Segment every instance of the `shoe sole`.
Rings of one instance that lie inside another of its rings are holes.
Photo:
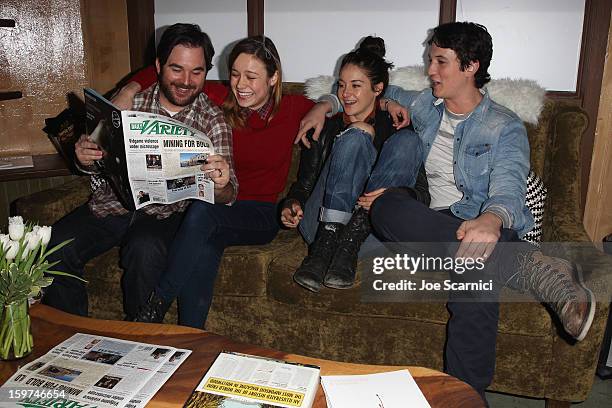
[[[349,289],[353,287],[354,285],[354,283],[349,285],[338,285],[324,282],[323,285],[328,288],[337,289]]]
[[[320,284],[317,286],[311,285],[303,281],[297,280],[294,274],[293,278],[294,282],[313,293],[318,293],[320,289],[321,285]]]
[[[587,318],[583,324],[578,335],[574,338],[578,341],[582,341],[586,336],[592,324],[594,317],[596,307],[596,303],[594,300],[594,294],[590,289],[585,286],[583,278],[582,269],[579,264],[573,263],[574,270],[576,271],[576,275],[577,281],[580,287],[584,289],[587,295],[587,299],[589,304],[589,309]]]

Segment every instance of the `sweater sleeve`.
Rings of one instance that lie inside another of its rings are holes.
[[[141,90],[147,89],[152,85],[158,80],[156,70],[154,66],[150,65],[137,72],[130,80],[132,82],[136,82],[141,86]]]

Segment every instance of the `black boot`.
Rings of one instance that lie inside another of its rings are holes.
[[[172,302],[169,302],[159,296],[154,290],[145,304],[140,306],[136,315],[132,320],[136,322],[157,323],[162,322]]]
[[[368,212],[360,206],[353,214],[349,222],[344,228],[338,240],[338,245],[327,273],[324,280],[324,285],[329,288],[344,289],[352,287],[354,283],[357,267],[357,257],[360,247],[371,231],[371,226]]]
[[[343,226],[341,223],[320,223],[317,232],[315,240],[310,246],[308,255],[305,257],[300,266],[296,271],[293,276],[294,281],[303,287],[313,292],[318,292],[337,246],[337,239]]]

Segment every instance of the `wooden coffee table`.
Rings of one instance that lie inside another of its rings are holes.
[[[155,407],[181,407],[218,353],[223,350],[233,351],[317,365],[321,367],[321,375],[340,374],[367,374],[408,368],[432,408],[443,407],[479,408],[484,407],[484,403],[474,389],[457,379],[435,370],[419,367],[382,366],[345,363],[307,357],[293,354],[289,354],[258,346],[235,342],[227,338],[200,330],[181,326],[98,320],[80,317],[64,313],[43,305],[35,305],[30,310],[34,340],[34,352],[29,356],[21,360],[0,364],[0,380],[3,384],[20,366],[40,356],[56,345],[78,332],[97,334],[136,341],[166,345],[193,350],[191,355],[160,390],[148,406]],[[325,397],[320,386],[313,406],[319,408],[326,407]]]

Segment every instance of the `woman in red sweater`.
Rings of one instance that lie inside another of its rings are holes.
[[[168,253],[168,263],[149,299],[132,318],[137,321],[161,322],[169,306],[177,296],[179,301],[179,324],[200,328],[204,326],[212,298],[214,283],[224,248],[233,245],[260,245],[270,242],[278,231],[276,204],[279,195],[284,189],[291,161],[293,143],[301,119],[314,104],[302,96],[282,95],[282,68],[276,47],[270,39],[263,36],[244,38],[233,47],[228,59],[231,92],[221,84],[206,84],[204,91],[211,100],[222,107],[226,119],[233,129],[233,147],[235,170],[239,186],[237,201],[230,206],[215,205],[196,200],[190,205]],[[155,70],[149,69],[138,74],[128,87],[144,89],[156,81]]]

